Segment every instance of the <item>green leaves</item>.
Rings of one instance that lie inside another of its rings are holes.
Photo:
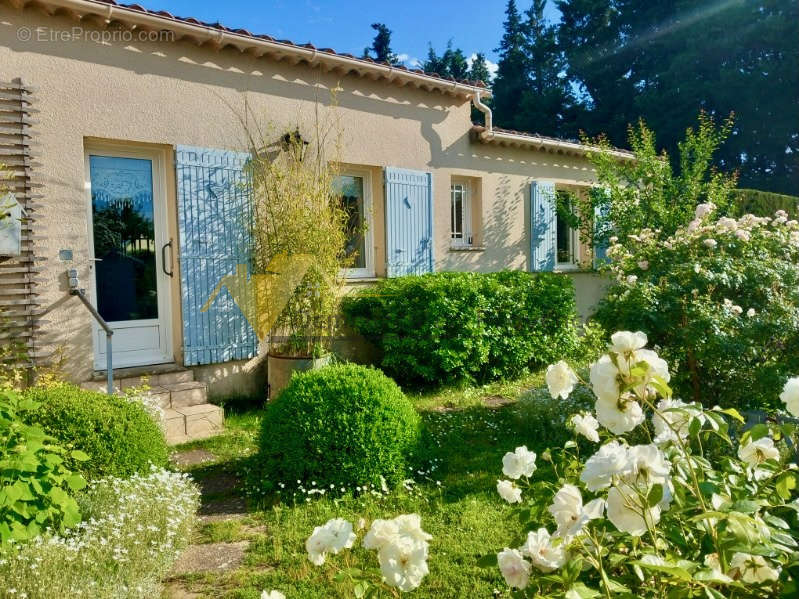
[[[66,451],[58,445],[38,427],[19,422],[17,415],[37,408],[39,404],[30,400],[20,400],[19,396],[0,391],[0,412],[12,416],[7,419],[0,419],[0,446],[8,448],[0,463],[0,548],[11,540],[22,541],[38,536],[44,528],[50,527],[59,532],[76,524],[81,520],[79,507],[71,493],[82,489],[87,485],[82,476],[74,473],[65,466]],[[84,452],[74,451],[69,456],[74,459],[89,459]]]
[[[795,472],[790,471],[786,471],[779,476],[776,481],[775,487],[778,494],[782,499],[786,501],[790,500],[792,493],[790,492],[797,488],[797,476]]]

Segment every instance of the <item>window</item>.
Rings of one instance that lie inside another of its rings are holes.
[[[562,213],[561,209],[565,208],[566,210],[571,211],[573,206],[572,200],[568,197],[566,193],[558,192],[558,203],[559,207],[556,218],[556,244],[556,265],[560,268],[572,268],[576,266],[578,262],[578,240],[577,231],[572,228],[567,220]]]
[[[473,242],[473,236],[472,232],[470,190],[467,184],[458,182],[451,184],[451,244],[454,246],[471,246]]]
[[[333,183],[334,191],[339,197],[348,215],[346,254],[353,261],[346,270],[346,276],[351,278],[368,277],[374,277],[372,238],[370,223],[371,215],[370,175],[367,171],[359,172],[346,172],[336,178]]]

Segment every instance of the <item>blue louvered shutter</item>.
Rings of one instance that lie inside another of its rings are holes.
[[[235,274],[238,263],[249,265],[251,207],[251,192],[244,168],[250,154],[178,145],[176,155],[180,268],[182,304],[184,364],[188,366],[250,358],[256,354],[257,337],[227,288],[223,288],[204,313],[201,309],[224,276]]]
[[[556,206],[555,186],[554,182],[534,181],[530,185],[531,249],[531,257],[530,270],[535,272],[542,271],[553,271],[555,267],[557,235]]]
[[[385,171],[387,246],[387,276],[392,277],[433,272],[432,177],[432,173],[387,167]]]
[[[594,230],[595,234],[600,233],[599,225],[608,214],[609,210],[609,189],[593,189],[592,193],[601,194],[600,202],[595,205],[594,212]],[[595,241],[593,249],[593,265],[595,269],[607,261],[607,252],[608,246],[606,241],[600,242]]]

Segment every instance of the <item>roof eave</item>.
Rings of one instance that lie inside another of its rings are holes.
[[[570,141],[553,139],[529,134],[525,135],[494,130],[489,131],[480,126],[475,126],[471,129],[481,143],[492,144],[538,150],[566,155],[585,156],[589,153],[601,151],[621,160],[634,160],[634,154],[623,150],[615,149],[606,149]]]
[[[266,56],[296,64],[303,62],[311,66],[321,66],[326,72],[340,71],[344,74],[353,73],[400,86],[410,86],[427,91],[436,91],[466,100],[478,92],[484,97],[491,97],[491,90],[485,87],[440,78],[384,64],[371,62],[306,46],[300,46],[229,30],[219,29],[199,22],[195,23],[157,13],[139,11],[134,8],[91,0],[4,0],[20,8],[30,4],[47,9],[50,14],[67,14],[79,20],[90,18],[98,25],[121,22],[143,30],[173,31],[179,39],[190,38],[200,45],[206,44],[219,48],[230,46],[259,57]]]

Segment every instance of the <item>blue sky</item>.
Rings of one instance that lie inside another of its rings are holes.
[[[370,45],[374,32],[369,25],[375,22],[385,22],[393,32],[392,47],[412,67],[414,59],[425,59],[429,41],[440,54],[450,39],[468,55],[481,50],[492,61],[496,61],[495,49],[501,37],[506,0],[405,0],[401,3],[361,0],[263,0],[256,2],[243,0],[139,0],[147,9],[166,10],[182,17],[192,16],[204,21],[216,21],[233,28],[245,28],[255,33],[263,33],[301,43],[311,42],[318,47],[331,47],[340,52],[347,52],[360,56],[365,46]],[[530,4],[529,0],[516,0],[520,10],[526,10]],[[547,12],[551,19],[558,13],[550,1]]]

